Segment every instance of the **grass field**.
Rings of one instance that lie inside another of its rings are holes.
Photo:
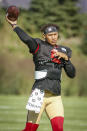
[[[20,131],[24,128],[26,119],[26,115],[27,111],[26,112],[25,106],[27,102],[28,96],[5,96],[1,95],[0,98],[0,131]],[[87,98],[73,97],[63,97],[63,100],[65,112],[64,131],[87,131]],[[51,127],[50,122],[47,118],[47,117],[44,113],[41,119],[39,129],[38,127],[38,131],[52,131]]]

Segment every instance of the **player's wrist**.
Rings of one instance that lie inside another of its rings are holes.
[[[68,56],[65,54],[63,54],[63,59],[67,61],[69,60]]]
[[[67,56],[65,56],[65,60],[68,61],[69,60]]]
[[[11,24],[11,25],[14,30],[17,26],[17,24]]]

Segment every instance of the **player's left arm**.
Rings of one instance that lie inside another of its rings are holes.
[[[64,64],[64,69],[68,77],[73,78],[74,78],[76,74],[76,70],[74,66],[69,59],[67,62],[65,59]]]
[[[64,64],[63,65],[65,66],[63,66],[66,73],[68,77],[73,78],[74,78],[76,74],[76,70],[74,65],[73,65],[71,61],[72,51],[71,49],[67,47],[66,50],[67,48],[67,54],[66,54],[68,59],[64,59]]]
[[[59,58],[57,59],[60,59],[63,65],[65,71],[68,77],[73,78],[75,77],[76,73],[76,71],[74,65],[72,64],[70,59],[72,54],[72,50],[70,48],[66,47],[66,49],[64,46],[63,50],[65,49],[65,52],[63,51],[62,50],[60,51],[54,49],[53,52],[54,52],[54,56],[57,57]]]

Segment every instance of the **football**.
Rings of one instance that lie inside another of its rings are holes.
[[[9,6],[6,12],[7,18],[12,21],[14,21],[18,19],[19,13],[19,8],[15,6]]]

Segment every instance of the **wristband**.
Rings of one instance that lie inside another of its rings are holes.
[[[18,25],[16,24],[11,24],[12,27]]]

